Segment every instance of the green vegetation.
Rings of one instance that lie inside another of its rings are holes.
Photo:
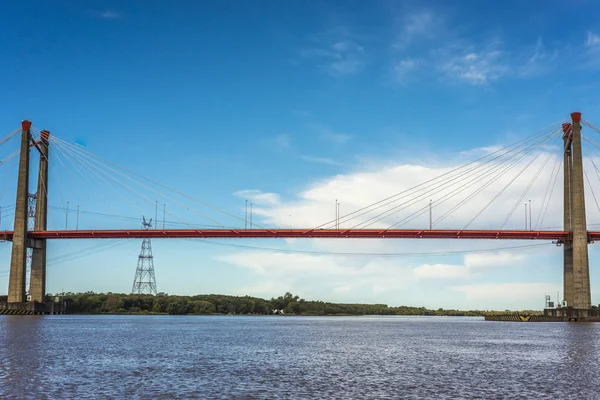
[[[343,304],[318,301],[307,301],[289,293],[269,300],[247,296],[233,296],[212,294],[191,296],[178,296],[161,293],[155,296],[147,295],[85,292],[87,293],[65,293],[64,298],[67,304],[67,313],[150,313],[180,315],[191,314],[218,314],[257,315],[273,314],[273,310],[282,310],[285,315],[422,315],[449,316],[479,316],[487,314],[496,314],[517,313],[533,315],[541,314],[541,311],[483,311],[473,310],[467,311],[439,309],[435,310],[430,310],[423,307],[411,307],[407,306],[389,307],[384,304]],[[48,300],[54,299],[52,295],[48,295]]]

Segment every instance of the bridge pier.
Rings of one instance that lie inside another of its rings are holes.
[[[572,124],[563,125],[565,147],[564,152],[564,230],[572,232],[571,237],[565,241],[564,250],[564,302],[562,312],[566,317],[571,317],[575,319],[587,318],[590,314],[591,306],[591,296],[589,276],[588,236],[585,207],[583,163],[581,139],[581,113],[575,112],[571,114]]]
[[[31,239],[28,234],[28,209],[30,165],[30,149],[31,143],[39,150],[40,154],[35,221],[34,231],[45,231],[47,227],[48,153],[49,137],[49,131],[41,131],[41,142],[36,142],[30,135],[31,122],[23,120],[19,165],[13,238],[7,302],[0,305],[0,311],[12,310],[19,313],[44,313],[45,308],[46,282],[46,239]],[[27,248],[33,248],[31,269],[29,298],[27,298],[26,285]]]
[[[564,150],[564,159],[563,163],[564,169],[564,190],[563,203],[564,213],[563,211],[564,226],[563,231],[572,232],[571,199],[572,156],[572,126],[569,122],[562,125],[563,130]],[[570,236],[567,240],[566,238],[563,245],[564,253],[564,258],[563,262],[564,270],[563,286],[564,300],[565,304],[573,305],[573,242]]]
[[[26,253],[28,236],[27,235],[28,201],[29,166],[30,150],[29,151],[31,121],[22,121],[22,131],[18,177],[16,201],[14,220],[14,232],[12,242],[12,248],[9,280],[8,299],[8,303],[23,303],[26,299]]]
[[[49,132],[45,130],[41,132],[41,138],[38,144],[40,152],[36,206],[34,231],[45,231],[47,228],[47,218],[48,158]],[[31,267],[30,284],[30,300],[34,302],[45,303],[46,285],[46,239],[30,239],[30,247],[33,247]]]

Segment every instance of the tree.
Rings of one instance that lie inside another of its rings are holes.
[[[187,299],[179,298],[177,298],[172,301],[170,301],[167,308],[167,312],[172,315],[183,315],[188,313],[188,303]]]
[[[216,313],[216,308],[214,304],[208,301],[198,300],[193,300],[189,302],[189,312],[196,314],[212,314]]]

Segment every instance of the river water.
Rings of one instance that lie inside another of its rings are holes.
[[[600,324],[487,322],[480,318],[442,317],[275,317],[197,316],[0,316],[0,399],[79,399],[88,398],[159,399],[182,398],[220,399],[418,399],[499,398],[600,399]]]

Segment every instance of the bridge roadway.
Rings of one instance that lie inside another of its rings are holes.
[[[32,231],[28,233],[29,237],[35,239],[110,239],[133,238],[368,238],[405,239],[502,239],[525,240],[554,240],[564,242],[572,233],[565,231],[486,230],[449,230],[383,229],[233,229],[223,228],[223,229],[129,230],[68,230]],[[592,242],[600,239],[600,232],[588,232],[588,241]],[[11,240],[13,235],[11,231],[0,232],[0,240]]]

